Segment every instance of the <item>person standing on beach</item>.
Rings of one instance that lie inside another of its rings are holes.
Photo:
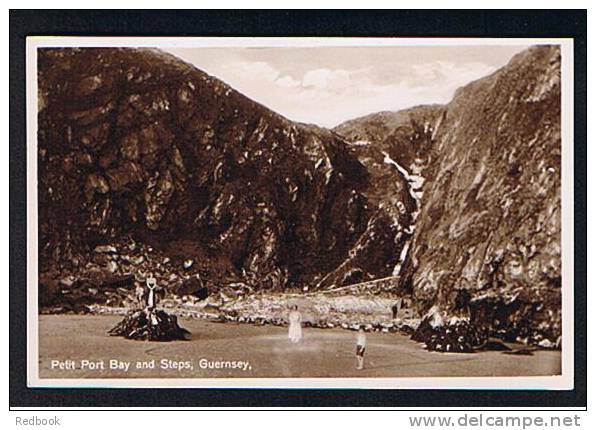
[[[364,366],[364,355],[366,347],[366,335],[363,328],[360,327],[357,334],[356,345],[357,370],[362,370]]]
[[[297,343],[301,341],[302,335],[302,331],[301,326],[302,316],[298,310],[298,306],[294,305],[289,315],[289,324],[290,322],[288,336],[292,343]]]

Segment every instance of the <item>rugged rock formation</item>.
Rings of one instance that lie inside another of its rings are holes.
[[[425,195],[407,265],[402,272],[404,283],[409,283],[418,301],[436,305],[444,312],[453,306],[453,291],[462,288],[474,290],[470,311],[477,321],[484,319],[495,323],[495,330],[506,337],[517,337],[537,343],[556,343],[561,331],[561,211],[560,56],[559,47],[533,47],[514,57],[506,67],[488,77],[475,82],[459,90],[448,107],[446,116],[435,137],[436,152],[441,154],[432,167],[432,181],[425,190]]]
[[[107,270],[113,274],[126,274],[132,270],[156,273],[161,285],[173,271],[177,281],[200,275],[211,287],[238,281],[260,289],[312,285],[342,264],[355,246],[361,250],[369,245],[381,248],[379,257],[367,263],[364,272],[351,277],[369,279],[384,276],[395,261],[395,244],[386,249],[385,243],[396,241],[397,232],[386,227],[396,221],[369,201],[366,192],[376,185],[351,148],[335,133],[316,127],[293,123],[245,97],[223,83],[176,58],[154,50],[118,49],[43,49],[39,51],[39,158],[39,236],[41,272],[86,276],[90,270]],[[378,243],[367,243],[362,234],[371,229],[384,235]],[[115,246],[115,253],[92,252],[96,245]],[[348,281],[344,273],[336,281]]]
[[[208,293],[225,285],[243,292],[291,287],[327,289],[393,275],[396,292],[410,294],[424,318],[415,337],[437,350],[473,350],[493,335],[549,346],[558,344],[561,331],[560,168],[560,54],[557,47],[539,46],[517,55],[505,68],[460,89],[447,106],[420,106],[396,113],[382,113],[346,122],[332,131],[290,121],[253,102],[216,79],[171,56],[152,50],[118,49],[44,49],[39,51],[39,236],[42,282],[48,292],[68,290],[69,282],[84,292],[106,283],[102,274],[125,280],[131,272],[153,272],[171,291]]]
[[[358,139],[371,136],[381,138],[375,144],[386,150],[393,148],[392,157],[407,170],[424,178],[423,195],[413,237],[404,263],[397,273],[402,290],[411,291],[422,312],[429,312],[420,330],[431,327],[426,338],[428,348],[458,350],[460,345],[437,342],[437,332],[451,326],[459,333],[465,325],[475,332],[471,337],[482,343],[491,332],[509,340],[522,340],[546,346],[557,345],[561,332],[561,270],[560,227],[561,205],[560,193],[561,155],[560,120],[560,53],[558,47],[543,46],[532,48],[515,56],[507,66],[487,77],[474,82],[458,90],[452,102],[443,108],[434,108],[426,119],[416,121],[415,112],[407,112],[412,118],[410,129],[395,127],[395,117],[404,119],[402,114],[391,116],[394,128],[378,126],[388,114],[353,121],[336,129]],[[472,291],[470,300],[463,310],[455,304],[462,290]],[[408,140],[389,137],[418,136],[421,143],[408,148],[401,143]],[[361,124],[363,131],[358,135],[356,124]]]
[[[345,122],[334,128],[335,132],[344,136],[350,143],[362,164],[367,168],[376,187],[368,187],[367,195],[371,201],[375,201],[380,209],[380,218],[372,218],[368,234],[361,237],[362,241],[368,240],[376,242],[376,248],[384,249],[393,256],[391,269],[384,271],[386,275],[398,275],[407,256],[417,217],[420,211],[425,179],[422,174],[436,157],[434,153],[433,138],[445,115],[444,107],[438,105],[416,107],[396,112],[381,112]],[[364,246],[365,252],[359,249],[357,244],[349,258],[333,273],[328,276],[332,279],[338,279],[337,272],[350,274],[357,271],[368,262],[372,261],[381,253],[371,254],[372,246]],[[383,236],[383,232],[396,232],[393,242]],[[395,278],[395,289],[401,293],[406,292]],[[378,222],[384,219],[392,220],[379,226]]]
[[[385,111],[371,114],[343,122],[332,130],[343,136],[351,142],[374,142],[383,146],[385,150],[391,144],[391,140],[384,143],[390,136],[405,136],[408,140],[413,136],[412,132],[414,129],[411,124],[428,122],[433,123],[444,107],[437,104],[433,105],[421,105],[398,111]],[[401,149],[409,150],[405,146]]]
[[[134,310],[124,317],[125,318],[107,332],[113,336],[119,336],[134,340],[155,341],[162,341],[185,340],[190,333],[189,331],[179,326],[176,315],[171,315],[162,310],[152,309],[147,308],[140,310]]]
[[[365,230],[348,253],[344,261],[318,283],[317,288],[322,289],[358,283],[391,275],[396,265],[400,264],[400,250],[404,248],[411,236],[417,208],[417,202],[410,192],[410,186],[387,153],[367,143],[359,142],[348,146],[356,155],[359,161],[367,168],[372,186],[365,188],[363,193],[370,206],[376,208],[369,219]]]

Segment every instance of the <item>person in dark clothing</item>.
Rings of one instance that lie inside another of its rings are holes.
[[[360,326],[357,333],[356,340],[356,351],[357,365],[356,369],[361,371],[364,367],[364,355],[366,348],[366,335],[362,326]]]
[[[402,300],[401,298],[397,300],[397,301],[392,307],[392,318],[395,319],[397,318],[398,313],[401,309],[402,305]]]

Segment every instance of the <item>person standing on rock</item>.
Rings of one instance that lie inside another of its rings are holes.
[[[139,281],[135,281],[135,292],[136,306],[141,309],[145,307],[145,290],[143,286]]]
[[[128,339],[158,341],[185,340],[189,332],[185,329],[179,326],[176,316],[168,314],[165,310],[157,309],[158,297],[156,294],[160,289],[157,284],[156,278],[150,273],[145,280],[145,285],[146,289],[138,285],[136,290],[137,300],[141,302],[140,309],[133,309],[115,326],[110,329],[107,333],[113,336],[121,336]]]
[[[366,335],[363,328],[360,326],[356,338],[356,346],[357,370],[362,370],[364,367],[364,355],[366,347]]]
[[[147,307],[151,310],[155,308],[156,303],[155,290],[157,286],[157,282],[155,278],[151,275],[146,279],[146,284],[148,289],[147,300]]]
[[[289,314],[289,330],[288,337],[292,343],[297,343],[301,341],[302,335],[302,327],[301,329],[302,316],[298,310],[298,306],[294,305],[291,312]]]

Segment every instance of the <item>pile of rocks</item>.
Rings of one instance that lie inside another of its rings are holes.
[[[393,318],[391,307],[395,302],[395,298],[372,296],[364,297],[348,295],[344,296],[333,296],[324,294],[308,295],[275,293],[245,294],[245,290],[236,285],[236,289],[229,286],[202,299],[192,295],[177,296],[171,294],[159,301],[159,307],[180,317],[209,320],[213,322],[284,326],[288,326],[288,315],[292,305],[297,305],[302,315],[302,326],[322,329],[339,328],[350,330],[357,330],[361,327],[368,332],[397,333],[412,334],[421,322],[414,315],[410,308],[402,309],[398,312],[397,317]],[[129,311],[124,307],[115,307],[98,304],[88,306],[88,311],[99,314],[114,314],[125,315]]]
[[[518,288],[510,291],[502,290],[491,290],[474,298],[471,302],[471,320],[476,327],[484,327],[494,336],[509,342],[515,342],[538,346],[544,348],[560,348],[561,338],[561,295],[559,290],[548,287],[541,287],[537,286],[531,289],[525,288]]]
[[[262,325],[273,325],[284,326],[288,324],[288,313],[292,306],[296,305],[301,313],[304,327],[323,328],[340,328],[352,330],[356,330],[360,327],[369,332],[404,332],[411,334],[419,324],[419,320],[413,316],[411,309],[401,309],[396,318],[392,316],[391,307],[395,302],[395,298],[379,296],[332,296],[320,293],[313,295],[285,294],[262,294],[249,296],[236,300],[231,300],[218,308],[221,320]]]
[[[161,341],[182,340],[186,340],[186,335],[190,334],[187,330],[179,326],[175,315],[171,315],[162,310],[151,309],[145,308],[146,309],[132,311],[119,323],[107,332],[111,335],[124,337],[128,339],[141,340]]]
[[[558,334],[560,315],[552,315],[553,320],[545,319],[544,307],[557,308],[560,296],[549,289],[543,289],[537,294],[537,290],[519,289],[514,290],[488,290],[474,297],[466,290],[457,291],[455,303],[459,305],[449,310],[442,309],[438,306],[433,306],[426,314],[412,336],[413,340],[423,343],[428,350],[444,352],[471,352],[484,347],[491,336],[505,341],[526,344],[548,349],[560,349],[561,338]]]
[[[453,317],[446,323],[442,322],[436,313],[432,312],[425,317],[420,324],[417,330],[413,332],[411,339],[425,344],[426,349],[430,351],[467,353],[472,352],[487,342],[486,333],[471,324],[468,318],[459,318]]]
[[[201,281],[199,266],[189,259],[179,262],[173,262],[161,252],[148,245],[137,242],[130,238],[125,238],[119,242],[95,247],[88,257],[88,262],[76,268],[58,270],[56,267],[40,274],[39,283],[39,304],[43,313],[88,313],[93,305],[116,307],[131,307],[135,304],[134,289],[135,282],[144,283],[145,278],[151,275],[156,278],[160,289],[174,299],[184,296],[192,296],[205,299],[209,294],[209,289]]]
[[[132,288],[134,281],[134,275],[107,275],[99,277],[77,278],[70,275],[60,279],[53,278],[47,274],[43,274],[40,278],[40,308],[42,313],[90,313],[93,305],[100,304],[116,307],[131,307],[135,300]]]

